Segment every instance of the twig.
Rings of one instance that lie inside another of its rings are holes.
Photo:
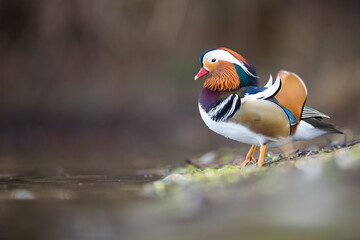
[[[201,165],[197,163],[196,163],[190,159],[188,158],[187,158],[183,161],[185,161],[185,163],[193,166],[197,168],[202,168],[205,167]]]
[[[310,150],[305,156],[305,158],[309,156],[312,152],[312,150]]]
[[[360,143],[360,139],[355,141],[342,145],[344,146],[342,147],[349,147]]]

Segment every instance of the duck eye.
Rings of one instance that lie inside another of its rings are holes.
[[[210,61],[214,63],[215,61],[216,63],[216,59],[214,58]]]

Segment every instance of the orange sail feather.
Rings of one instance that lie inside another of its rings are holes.
[[[307,90],[305,85],[301,78],[295,74],[284,71],[279,71],[278,76],[281,80],[281,87],[275,97],[280,104],[288,109],[292,112],[296,119],[299,124],[301,117],[302,112],[307,96]]]

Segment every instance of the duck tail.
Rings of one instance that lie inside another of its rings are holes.
[[[302,121],[304,121],[316,128],[323,130],[329,133],[341,134],[345,134],[343,132],[339,130],[333,125],[327,122],[321,120],[323,119],[320,118],[308,118],[306,119],[302,119]]]

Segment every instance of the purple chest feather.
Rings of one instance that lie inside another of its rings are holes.
[[[209,89],[205,88],[203,88],[200,94],[199,98],[199,102],[203,109],[207,112],[217,103],[219,99],[220,93],[219,91],[210,91]]]

